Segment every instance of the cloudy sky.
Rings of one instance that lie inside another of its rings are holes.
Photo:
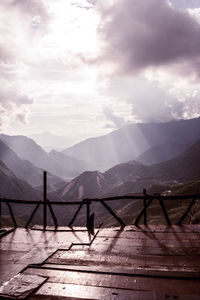
[[[102,135],[132,122],[166,121],[173,119],[199,117],[200,111],[200,0],[143,0],[0,0],[0,130],[5,133],[30,135],[47,131],[54,134],[68,137],[70,141],[77,142],[88,137]]]

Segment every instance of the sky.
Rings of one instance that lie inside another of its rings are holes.
[[[47,131],[55,135],[67,137],[71,144],[89,137],[103,135],[133,122],[161,122],[175,119],[200,117],[200,0],[151,0],[145,1],[135,0],[0,0],[0,131],[7,134],[16,135],[20,134],[29,136]]]

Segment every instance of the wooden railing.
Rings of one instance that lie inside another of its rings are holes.
[[[1,217],[1,206],[4,202],[7,206],[14,225],[16,227],[18,226],[12,208],[11,204],[17,204],[36,205],[28,220],[25,226],[27,229],[30,224],[33,218],[40,206],[43,206],[43,228],[45,231],[47,224],[47,208],[49,208],[50,214],[53,220],[56,229],[58,226],[58,222],[54,212],[53,206],[78,206],[78,207],[73,217],[68,224],[69,227],[71,227],[79,214],[83,206],[86,206],[86,226],[91,233],[94,229],[94,213],[90,214],[90,208],[92,203],[97,202],[101,204],[117,221],[121,227],[127,226],[124,222],[113,210],[107,203],[111,201],[128,200],[139,200],[143,201],[143,208],[140,210],[135,218],[133,225],[139,226],[138,225],[143,216],[143,224],[147,226],[147,211],[150,206],[154,200],[158,201],[165,218],[166,222],[169,226],[172,225],[169,215],[165,206],[165,200],[190,200],[189,205],[176,224],[181,225],[190,212],[192,208],[198,199],[200,199],[200,194],[186,195],[172,195],[168,196],[156,195],[151,195],[147,194],[145,188],[143,191],[143,195],[133,196],[121,196],[101,198],[85,199],[81,201],[68,202],[58,201],[49,201],[47,198],[47,174],[45,170],[43,180],[43,200],[37,201],[29,200],[9,199],[0,197],[0,219]]]

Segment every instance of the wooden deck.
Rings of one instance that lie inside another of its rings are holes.
[[[1,269],[0,280],[0,298],[5,299],[77,299],[138,299],[142,300],[161,299],[200,299],[200,225],[172,226],[155,226],[127,226],[123,229],[119,228],[101,229],[96,230],[94,236],[89,235],[85,228],[75,228],[59,227],[56,232],[50,226],[45,232],[39,226],[28,230],[22,228],[18,228],[1,237],[0,242],[0,265]]]

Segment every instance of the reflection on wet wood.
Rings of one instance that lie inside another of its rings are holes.
[[[46,283],[43,287],[36,292],[35,297],[29,299],[39,299],[38,296],[44,295],[49,297],[50,295],[56,296],[54,299],[57,299],[57,296],[61,296],[65,297],[68,299],[88,299],[92,300],[99,299],[120,299],[124,300],[131,299],[137,300],[141,299],[148,300],[152,299],[153,293],[149,292],[139,291],[122,290],[113,288],[106,288],[80,285],[76,284],[74,285],[70,284],[50,283]],[[48,299],[50,298],[45,298]]]
[[[186,232],[195,233],[200,233],[200,226],[198,225],[184,225],[180,226],[174,225],[169,226],[161,225],[148,225],[150,226],[141,225],[137,226],[131,225],[125,227],[125,231],[133,231],[156,232],[178,232],[182,233]],[[119,227],[118,229],[120,229]]]
[[[168,278],[168,279],[161,277],[146,277],[134,276],[128,276],[120,274],[111,274],[109,273],[105,274],[89,272],[80,272],[75,270],[70,271],[56,270],[38,269],[30,268],[24,273],[29,274],[37,274],[37,275],[49,277],[48,282],[67,284],[77,284],[89,286],[94,286],[115,288],[135,290],[150,290],[159,292],[180,293],[200,294],[200,286],[199,281],[190,279],[187,280],[187,287],[184,283],[184,279],[174,279]]]
[[[69,249],[73,243],[76,244],[90,244],[90,239],[87,230],[77,232],[72,230],[67,232],[63,231],[47,231],[35,230],[20,228],[18,228],[8,234],[3,236],[0,240],[0,284],[8,280],[26,267],[27,265],[35,263],[41,263],[44,261],[58,249]]]
[[[11,298],[24,299],[32,292],[37,288],[39,288],[47,279],[47,277],[45,277],[37,275],[32,275],[18,274],[11,279],[0,287],[0,296],[8,297]]]
[[[140,290],[133,290],[101,287],[87,286],[77,284],[73,285],[73,284],[49,283],[45,283],[35,294],[35,297],[30,297],[29,300],[36,299],[60,299],[57,297],[61,296],[65,298],[62,299],[89,299],[93,300],[98,299],[107,299],[112,300],[116,299],[125,300],[129,299],[140,300],[162,300],[166,299],[191,300],[198,300],[200,296],[196,295],[186,295],[186,297],[182,295],[172,294],[168,292],[164,293]],[[44,295],[48,298],[39,298]],[[55,296],[52,298],[49,296]]]
[[[107,273],[112,274],[131,275],[149,277],[156,277],[175,278],[198,279],[200,278],[200,273],[198,269],[185,267],[180,268],[167,266],[153,265],[153,266],[142,263],[141,264],[129,265],[130,266],[116,265],[117,266],[112,265],[112,270],[110,265],[106,265],[104,264],[100,265],[96,264],[92,265],[90,264],[86,265],[82,264],[77,266],[76,264],[72,265],[62,264],[44,264],[39,268],[43,269],[69,271],[74,271],[84,272],[90,272],[102,274],[102,276]]]
[[[185,256],[171,256],[141,255],[135,255],[135,253],[125,253],[121,252],[109,253],[101,253],[97,251],[58,251],[52,256],[46,260],[46,263],[68,265],[76,265],[97,266],[101,265],[110,267],[114,268],[118,266],[124,266],[124,269],[128,267],[140,267],[138,266],[146,267],[165,268],[169,268],[174,267],[174,269],[178,269],[185,270],[189,269],[193,270],[200,271],[200,262],[195,257]]]
[[[31,230],[18,229],[1,239],[0,249],[1,253],[1,264],[5,266],[4,259],[14,273],[21,271],[23,276],[38,276],[48,279],[37,290],[28,295],[27,299],[31,300],[36,299],[140,299],[200,299],[200,225],[174,226],[157,226],[129,226],[122,228],[99,229],[95,236],[91,237],[87,231],[79,228],[72,230],[68,227],[59,228],[57,232],[50,227],[44,232],[38,227]],[[12,272],[3,277],[9,276],[13,277]]]

